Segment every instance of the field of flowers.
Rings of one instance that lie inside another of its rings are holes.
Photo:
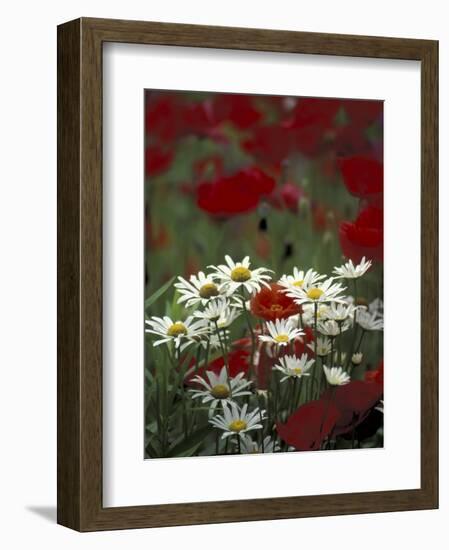
[[[210,93],[147,91],[145,99],[146,114],[145,189],[146,204],[145,399],[145,454],[146,458],[383,447],[383,103],[378,101],[281,97]]]

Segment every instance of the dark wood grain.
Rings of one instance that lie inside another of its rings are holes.
[[[80,235],[80,106],[80,21],[75,21],[62,26],[58,30],[58,96],[57,113],[58,135],[58,159],[57,172],[58,186],[57,207],[58,211],[57,222],[58,239],[57,250],[58,279],[57,344],[57,386],[58,390],[57,431],[58,457],[57,455],[58,497],[57,519],[59,523],[77,529],[80,525],[80,471],[81,459],[79,449],[81,440],[80,421],[81,408],[80,401],[80,294]]]
[[[438,215],[437,211],[438,155],[438,45],[435,41],[218,27],[96,19],[79,19],[58,27],[58,523],[82,531],[196,524],[425,509],[438,507],[438,265]],[[102,504],[102,45],[104,41],[228,49],[415,60],[421,61],[422,123],[421,131],[422,153],[422,241],[421,426],[421,489],[411,490],[199,503],[104,508]]]

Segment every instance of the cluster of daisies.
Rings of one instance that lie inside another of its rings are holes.
[[[351,260],[334,270],[331,278],[312,269],[305,271],[295,268],[293,272],[276,279],[272,271],[263,267],[253,269],[248,255],[239,262],[225,255],[225,264],[208,267],[207,274],[201,271],[187,279],[179,276],[175,285],[177,302],[187,314],[180,320],[168,316],[146,319],[146,332],[151,335],[153,346],[166,346],[174,364],[190,350],[198,359],[186,374],[189,378],[188,398],[208,411],[205,420],[227,446],[229,439],[237,452],[273,452],[281,449],[274,425],[278,419],[292,412],[302,403],[318,398],[326,389],[347,384],[351,379],[351,370],[363,362],[362,343],[366,332],[383,330],[383,303],[378,299],[369,304],[360,304],[356,299],[357,280],[371,268],[371,261],[364,258],[356,266]],[[248,351],[248,367],[237,372],[231,366],[229,357],[235,341],[231,339],[231,329],[238,319],[241,332],[240,340],[246,340]],[[259,367],[263,353],[273,361],[268,380],[261,386]],[[343,336],[350,329],[354,334],[350,348],[344,351],[341,344]],[[220,370],[209,368],[210,359],[222,358],[223,364]],[[261,296],[265,299],[263,312],[256,306]],[[353,295],[346,295],[347,284],[354,285]]]

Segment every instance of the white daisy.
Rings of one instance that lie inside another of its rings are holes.
[[[210,403],[209,416],[213,415],[218,404],[223,404],[243,395],[251,395],[247,388],[253,383],[243,378],[244,374],[242,371],[236,376],[228,380],[226,368],[227,367],[223,366],[218,376],[213,371],[205,371],[208,381],[200,376],[194,376],[191,381],[199,384],[205,389],[197,389],[189,390],[192,394],[192,399],[200,398],[203,404]]]
[[[240,262],[234,262],[230,256],[226,254],[225,259],[228,265],[210,266],[208,267],[215,271],[212,276],[214,280],[220,281],[223,292],[230,296],[239,290],[244,288],[250,295],[261,290],[261,285],[269,286],[267,281],[271,281],[271,277],[268,273],[272,270],[261,268],[250,270],[250,260],[248,255]]]
[[[194,316],[214,323],[218,321],[225,313],[227,309],[229,309],[230,304],[228,298],[221,297],[209,302],[205,307],[203,311],[196,310],[193,314]]]
[[[364,330],[368,331],[383,330],[384,324],[383,317],[379,316],[377,312],[371,313],[365,309],[361,309],[357,315],[357,322]]]
[[[186,308],[200,303],[205,306],[210,301],[221,295],[220,286],[218,286],[211,275],[206,275],[201,271],[196,275],[191,275],[188,281],[180,276],[178,278],[179,282],[174,284],[174,286],[181,295],[178,300],[178,304],[185,303]]]
[[[223,415],[217,415],[208,421],[215,427],[223,430],[222,439],[235,435],[243,439],[245,438],[245,434],[252,430],[261,429],[263,427],[260,421],[265,419],[266,410],[261,410],[257,407],[251,412],[247,414],[248,405],[245,403],[241,409],[235,402],[231,401],[230,403],[224,402],[223,405]]]
[[[314,304],[304,304],[302,307],[303,311],[302,318],[304,323],[308,326],[314,326],[315,308]],[[317,321],[323,321],[327,319],[329,314],[329,306],[325,304],[319,304],[317,308]]]
[[[342,367],[335,367],[329,368],[324,365],[323,364],[323,368],[328,384],[332,386],[337,386],[344,385],[350,382],[350,376],[344,371]]]
[[[325,337],[321,338],[322,337],[318,337],[316,342],[317,346],[317,348],[316,352],[317,356],[324,357],[331,353],[332,348],[331,341],[329,338]],[[312,342],[307,344],[308,348],[315,352],[315,342]]]
[[[235,307],[229,307],[222,311],[220,316],[217,321],[217,324],[220,329],[224,329],[230,326],[241,314],[241,310]]]
[[[350,303],[332,303],[329,308],[327,314],[328,318],[338,322],[342,322],[348,319],[353,319],[354,313],[357,309],[357,307]]]
[[[216,350],[221,349],[222,344],[216,332],[212,332],[201,339],[200,344],[205,350],[209,346],[209,350]],[[222,341],[228,341],[230,334],[229,330],[222,330],[221,335]]]
[[[329,304],[333,302],[345,303],[344,297],[340,294],[346,289],[339,283],[333,283],[333,278],[330,278],[325,281],[316,283],[312,286],[304,287],[291,287],[285,291],[289,297],[294,298],[295,302],[300,305],[305,304],[311,304],[316,305],[325,304]]]
[[[296,327],[289,319],[277,319],[273,322],[270,321],[265,324],[270,335],[259,335],[259,339],[264,342],[273,343],[279,346],[284,346],[296,338],[304,335],[304,332]]]
[[[369,304],[368,308],[371,314],[375,312],[378,313],[379,316],[383,315],[383,302],[380,298],[376,298],[370,303]]]
[[[316,360],[312,359],[309,360],[307,354],[302,354],[301,359],[295,356],[291,356],[287,355],[283,357],[279,360],[279,364],[274,366],[273,369],[280,371],[284,376],[280,379],[280,383],[289,378],[299,379],[303,376],[308,376],[310,375],[309,371]]]
[[[354,366],[360,365],[362,363],[363,357],[363,353],[361,352],[357,352],[359,353],[354,353],[351,358],[351,361]]]
[[[346,322],[339,324],[337,321],[330,319],[323,321],[319,322],[317,327],[319,332],[324,335],[329,337],[334,338],[340,334],[340,332],[344,332],[349,329],[350,324]]]
[[[371,260],[367,260],[364,256],[359,264],[355,266],[351,259],[346,263],[340,267],[334,267],[333,273],[337,275],[337,278],[341,278],[352,279],[358,278],[364,275],[369,268],[370,268],[372,264]]]
[[[310,269],[306,272],[300,270],[295,266],[293,270],[293,275],[283,275],[278,282],[282,286],[286,288],[299,288],[306,288],[315,284],[325,278],[325,275],[321,275],[312,269]]]
[[[180,348],[181,351],[194,342],[199,340],[203,336],[207,334],[209,330],[208,324],[203,320],[195,320],[193,316],[189,316],[183,321],[173,321],[170,317],[166,316],[162,318],[154,316],[144,322],[152,328],[146,328],[145,332],[157,335],[162,338],[153,343],[154,347],[164,343],[174,342],[175,348]]]
[[[278,452],[280,449],[280,445],[274,440],[270,436],[266,436],[263,440],[263,444],[253,440],[249,436],[245,436],[247,437],[242,438],[241,445],[241,453],[246,454],[269,453]]]

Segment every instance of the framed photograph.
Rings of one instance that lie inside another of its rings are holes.
[[[58,523],[80,531],[150,527],[424,509],[438,507],[438,210],[438,43],[433,41],[81,18],[58,27]]]

